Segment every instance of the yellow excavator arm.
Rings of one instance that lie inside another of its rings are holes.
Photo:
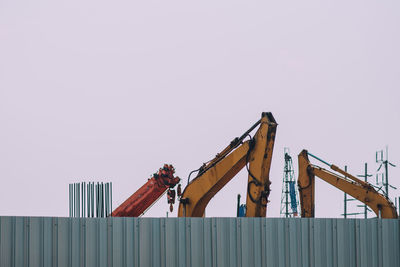
[[[298,156],[299,171],[298,184],[301,208],[301,217],[314,217],[315,189],[315,176],[318,177],[358,200],[364,203],[374,211],[378,217],[385,218],[396,218],[398,217],[396,209],[391,201],[383,195],[376,191],[371,184],[361,180],[333,165],[329,164],[322,160],[307,152],[307,150],[303,150]],[[332,170],[345,176],[342,176],[310,163],[308,156],[309,155],[329,165]]]
[[[186,187],[181,196],[178,213],[179,217],[203,217],[205,209],[212,197],[236,175],[241,169],[249,164],[248,171],[249,175],[246,217],[266,217],[266,206],[268,199],[270,188],[269,173],[277,124],[271,113],[264,112],[261,119],[240,137],[235,139],[221,152],[216,157],[200,168],[198,174]],[[243,141],[258,125],[260,126],[254,137],[248,141]]]

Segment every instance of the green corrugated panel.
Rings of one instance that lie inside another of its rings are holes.
[[[87,267],[110,266],[224,266],[234,267],[245,266],[364,266],[368,267],[379,266],[387,267],[400,266],[400,220],[362,219],[328,219],[272,218],[52,218],[30,217],[0,217],[0,266],[83,266]]]

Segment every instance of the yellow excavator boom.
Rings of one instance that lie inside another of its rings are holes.
[[[199,169],[198,175],[187,185],[181,196],[178,212],[179,217],[203,217],[205,209],[212,197],[236,175],[241,169],[249,164],[248,170],[249,174],[248,191],[246,217],[266,217],[266,203],[268,202],[269,190],[269,173],[277,124],[271,113],[264,112],[261,119],[240,137],[235,139],[222,151],[213,159]],[[259,125],[259,128],[254,137],[248,141],[243,140]]]
[[[334,165],[329,164],[323,161],[304,150],[298,155],[299,172],[298,185],[300,197],[301,211],[301,217],[314,217],[315,215],[314,209],[315,197],[315,175],[335,187],[367,205],[375,212],[378,217],[385,218],[396,218],[398,217],[396,209],[391,201],[385,196],[376,191],[371,184],[368,183],[357,178]],[[331,169],[343,175],[341,176],[335,173],[310,163],[307,155],[310,155],[330,166]]]

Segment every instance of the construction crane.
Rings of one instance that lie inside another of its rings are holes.
[[[314,207],[315,199],[315,175],[335,187],[367,205],[375,212],[378,217],[383,218],[397,218],[398,216],[395,208],[393,204],[388,198],[376,191],[372,185],[355,177],[334,165],[328,163],[313,155],[304,150],[298,155],[299,172],[298,181],[298,185],[300,197],[301,211],[301,217],[314,217],[315,215]],[[310,156],[328,165],[334,171],[345,176],[342,176],[310,163],[308,156]]]
[[[298,197],[295,184],[296,184],[295,179],[295,175],[293,165],[292,158],[290,154],[289,148],[285,147],[284,150],[284,163],[285,161],[284,169],[282,189],[281,202],[281,207],[280,214],[286,217],[298,217],[298,212],[297,208],[298,206]],[[290,207],[291,210],[289,210],[289,205]]]
[[[247,198],[246,201],[246,217],[265,217],[270,188],[269,174],[277,124],[271,112],[263,112],[260,120],[258,121],[248,130],[241,136],[234,139],[227,147],[217,154],[215,158],[204,164],[197,171],[197,176],[191,181],[189,181],[180,198],[178,213],[178,217],[200,217],[204,216],[205,209],[212,197],[232,179],[240,170],[246,166],[248,173]],[[253,138],[244,142],[244,140],[258,125],[259,127]]]
[[[166,164],[156,173],[141,187],[117,208],[112,212],[112,217],[137,217],[141,215],[149,208],[163,195],[167,192],[168,202],[170,205],[170,209],[172,212],[172,206],[175,201],[175,191],[170,189],[174,188],[179,182],[181,178],[177,177],[174,177],[175,170],[173,166],[168,164]],[[178,185],[178,194],[181,187]]]

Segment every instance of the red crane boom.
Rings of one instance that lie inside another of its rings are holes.
[[[112,212],[112,217],[137,217],[141,215],[153,204],[168,190],[174,187],[179,183],[180,179],[179,177],[174,177],[175,168],[171,165],[165,164],[163,168],[160,168],[158,172],[153,175],[147,182],[134,193],[117,208]],[[173,201],[170,197],[170,195],[176,195],[169,192],[168,197],[168,201],[172,206]]]

